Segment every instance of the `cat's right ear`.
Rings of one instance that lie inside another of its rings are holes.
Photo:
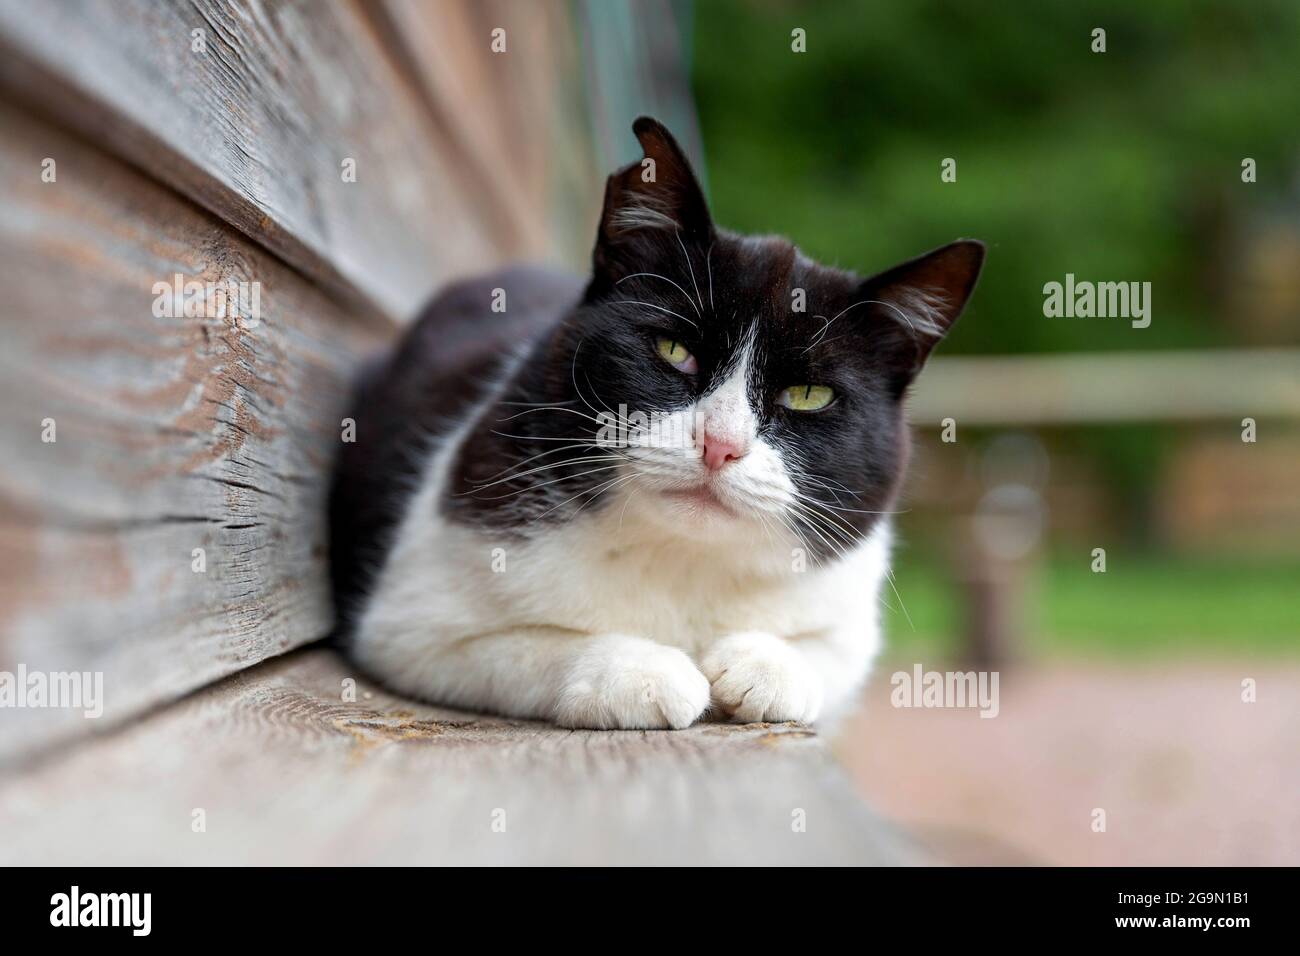
[[[671,243],[675,233],[684,241],[708,242],[714,228],[702,191],[680,146],[664,126],[650,117],[642,116],[635,121],[633,129],[644,151],[644,158],[621,169],[608,178],[593,259],[595,272],[615,278],[647,268],[645,257],[666,238]]]

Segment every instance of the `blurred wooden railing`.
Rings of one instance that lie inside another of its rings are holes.
[[[950,417],[961,425],[1004,426],[1094,424],[1133,421],[1188,421],[1218,419],[1300,417],[1300,349],[1276,349],[953,357],[934,357],[917,382],[909,408],[912,422],[931,427]]]

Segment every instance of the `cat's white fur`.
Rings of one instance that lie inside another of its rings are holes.
[[[801,558],[802,544],[780,519],[795,505],[795,491],[779,451],[756,435],[756,420],[745,393],[749,348],[726,381],[681,415],[682,434],[693,437],[700,427],[739,443],[747,453],[716,473],[713,484],[718,499],[737,513],[664,493],[699,483],[707,471],[694,439],[670,448],[633,443],[599,504],[527,537],[508,537],[446,519],[439,508],[452,460],[481,408],[431,455],[358,626],[354,648],[360,662],[395,688],[433,702],[590,728],[684,728],[700,718],[712,702],[715,711],[743,721],[831,721],[852,706],[880,646],[879,592],[888,567],[890,527],[884,516],[865,540],[822,566]]]

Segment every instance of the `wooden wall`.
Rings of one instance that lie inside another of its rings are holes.
[[[105,716],[91,721],[70,710],[6,710],[0,717],[0,764],[121,721],[271,656],[322,637],[329,631],[323,501],[351,372],[359,356],[387,342],[432,291],[449,279],[519,258],[584,265],[608,161],[633,158],[630,121],[641,109],[681,116],[683,84],[664,83],[664,57],[677,29],[667,2],[623,31],[630,5],[402,0],[291,2],[193,0],[0,0],[0,311],[0,671],[102,671]],[[158,317],[153,286],[179,273],[187,280],[260,282],[261,319]],[[626,67],[610,81],[591,50]],[[506,52],[490,48],[496,28],[505,29]],[[621,126],[624,147],[610,148],[608,131]],[[195,572],[195,549],[203,549],[206,570]],[[355,160],[355,182],[342,175],[347,160]]]

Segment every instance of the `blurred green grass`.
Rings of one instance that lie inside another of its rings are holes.
[[[1092,573],[1088,553],[1054,553],[1036,565],[1026,580],[1023,651],[1029,656],[1139,656],[1151,654],[1218,657],[1300,655],[1300,558],[1260,559],[1173,556],[1161,553],[1132,554],[1122,560],[1110,559],[1106,573]],[[900,550],[895,569],[897,596],[887,583],[883,596],[888,654],[960,656],[963,625],[962,588],[949,569],[927,552]],[[899,594],[907,613],[899,611]]]

